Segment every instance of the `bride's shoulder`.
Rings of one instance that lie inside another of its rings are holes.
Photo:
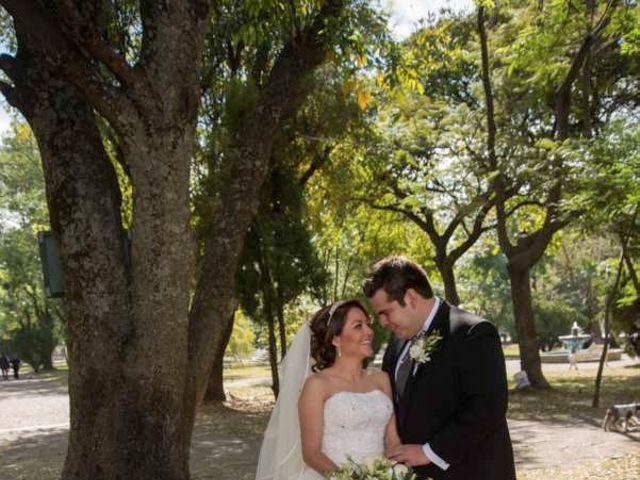
[[[312,374],[306,379],[304,385],[303,390],[308,392],[312,392],[315,394],[322,394],[326,393],[329,389],[330,385],[330,379],[328,375],[322,371],[320,371]]]
[[[390,387],[390,380],[388,374],[384,371],[377,368],[372,367],[367,369],[367,373],[378,389],[385,391]]]

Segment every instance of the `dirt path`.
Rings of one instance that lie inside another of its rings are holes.
[[[66,387],[54,381],[34,379],[0,382],[0,480],[58,480],[66,451],[68,424],[68,400]],[[596,422],[586,417],[583,421],[575,420],[558,423],[521,420],[509,420],[517,467],[522,474],[528,470],[587,464],[596,460],[621,457],[628,454],[640,452],[640,432],[625,434],[604,432]],[[229,409],[204,409],[199,416],[194,434],[191,467],[193,480],[252,480],[266,417],[265,413],[249,414]],[[237,387],[245,388],[262,380],[237,380]]]

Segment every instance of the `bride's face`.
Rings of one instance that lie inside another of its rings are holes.
[[[371,327],[371,322],[367,315],[359,308],[353,307],[347,313],[344,325],[341,334],[333,338],[333,344],[340,348],[342,356],[353,356],[364,359],[373,355],[372,344],[374,333]]]

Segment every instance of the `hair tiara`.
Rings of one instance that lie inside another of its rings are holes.
[[[329,315],[326,323],[327,327],[328,329],[329,327],[332,319],[335,313],[338,308],[346,303],[345,301],[337,301],[332,304],[329,310]]]

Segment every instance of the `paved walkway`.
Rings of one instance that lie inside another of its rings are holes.
[[[66,388],[53,380],[27,379],[0,381],[0,480],[58,480],[66,451],[68,424],[68,400]],[[577,420],[559,423],[518,420],[510,420],[510,426],[518,469],[533,469],[584,463],[599,459],[621,456],[640,449],[640,432],[625,434],[604,432],[596,422]],[[192,480],[252,480],[261,439],[260,432],[243,429],[222,435],[216,427],[215,413],[204,412],[197,423],[193,439],[192,462]],[[265,379],[245,379],[226,384],[230,388],[269,382]],[[519,370],[519,362],[507,361],[509,375]],[[567,365],[545,364],[542,369],[568,369]],[[581,369],[588,370],[597,368],[597,364],[580,364]],[[617,366],[615,361],[610,366],[615,367],[633,362],[625,361]]]

